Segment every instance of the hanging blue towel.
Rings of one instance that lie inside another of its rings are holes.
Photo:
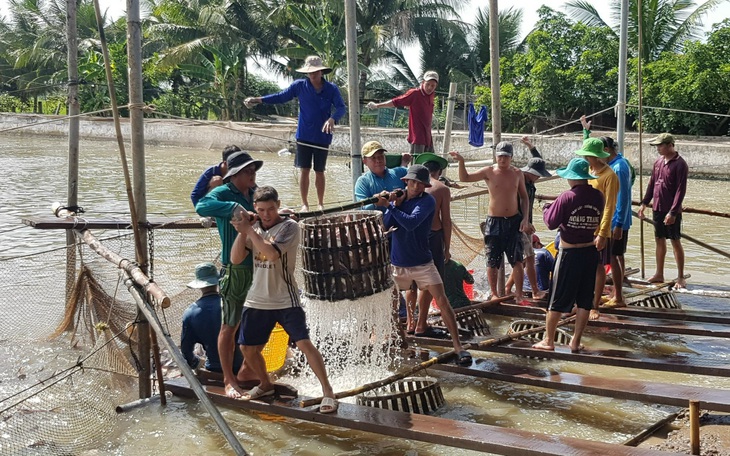
[[[469,144],[475,147],[481,147],[484,143],[484,132],[485,124],[488,119],[488,115],[486,107],[482,106],[477,114],[475,110],[474,105],[470,103],[469,108],[468,120],[469,126]]]

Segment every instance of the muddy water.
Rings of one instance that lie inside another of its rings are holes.
[[[448,404],[436,414],[443,417],[603,441],[621,442],[665,415],[666,408],[625,401],[527,387],[429,371],[441,379]],[[49,214],[50,203],[65,199],[65,141],[32,137],[5,137],[0,145],[0,194],[2,198],[0,218],[0,257],[13,257],[63,245],[62,233],[20,228],[19,218]],[[413,455],[474,454],[470,452],[252,413],[222,410],[246,449],[255,454],[340,455],[373,454]],[[102,454],[227,454],[225,442],[198,403],[174,398],[166,408],[151,407],[120,416],[114,434],[97,443]],[[218,160],[219,151],[156,147],[147,149],[147,194],[149,216],[193,216],[189,192],[202,169]],[[123,217],[128,213],[118,155],[112,142],[83,142],[78,198],[90,218]],[[694,361],[703,360],[721,365],[729,365],[727,341],[694,337],[592,330],[586,335],[585,344],[598,348],[635,348],[648,356],[672,354]],[[517,364],[561,369],[586,374],[660,381],[674,380],[689,384],[730,388],[730,381],[696,376],[625,370],[607,367],[511,358],[494,355],[494,359],[506,359]],[[257,176],[259,184],[275,184],[285,205],[298,207],[298,186],[291,158],[268,154],[262,157],[266,163]],[[730,267],[725,259],[686,243],[687,271],[692,274],[691,284],[723,285]],[[686,215],[685,232],[725,251],[730,251],[730,241],[726,234],[730,226],[726,219]],[[692,180],[689,186],[686,206],[724,211],[728,204],[727,182]],[[345,159],[329,159],[327,205],[351,201],[351,172]],[[459,213],[457,223],[473,235],[483,210],[471,207]],[[681,295],[680,300],[688,307],[709,309],[725,307],[725,301]],[[626,262],[631,267],[640,265],[639,229],[634,226]],[[557,180],[538,185],[538,193],[556,194],[565,188],[565,181]],[[652,230],[645,229],[647,274],[653,273]],[[501,319],[491,321],[493,334],[504,334],[507,322]],[[535,223],[542,238],[549,239],[552,235],[541,223],[538,209]],[[0,299],[5,311],[21,311],[9,307],[14,301]],[[13,360],[19,357],[6,344],[6,355]],[[675,273],[670,255],[666,274]],[[4,283],[1,290],[12,290]]]

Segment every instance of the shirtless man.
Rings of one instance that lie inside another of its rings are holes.
[[[429,236],[429,243],[434,263],[443,281],[444,280],[445,262],[450,259],[450,246],[452,230],[452,224],[450,212],[450,205],[451,197],[449,188],[439,180],[441,173],[448,165],[447,160],[440,156],[432,153],[422,153],[416,160],[416,164],[422,164],[429,170],[431,187],[426,187],[425,192],[430,194],[436,199],[436,207]],[[431,293],[427,289],[422,291],[418,297],[419,320],[414,327],[413,314],[413,307],[417,292],[413,290],[407,292],[407,329],[409,333],[413,331],[419,335],[427,333],[427,316],[432,297]]]
[[[503,141],[496,145],[496,164],[481,169],[473,173],[467,171],[463,157],[457,152],[449,153],[459,164],[459,179],[464,182],[476,182],[483,179],[488,186],[490,197],[485,230],[485,240],[487,247],[487,273],[492,296],[498,298],[497,283],[497,273],[505,253],[510,264],[514,268],[515,300],[519,303],[524,302],[523,289],[523,247],[521,239],[521,232],[529,232],[529,200],[522,172],[511,164],[513,149],[511,143]],[[517,198],[519,194],[519,208]]]

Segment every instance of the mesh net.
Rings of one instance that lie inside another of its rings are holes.
[[[0,292],[3,297],[5,311],[0,316],[0,340],[7,366],[0,374],[0,454],[76,454],[106,445],[126,426],[114,411],[116,406],[136,399],[139,360],[136,325],[136,305],[127,290],[120,270],[82,243],[69,247],[64,247],[64,235],[58,231],[55,247],[40,253],[18,257],[0,256]],[[171,298],[171,307],[156,309],[163,325],[174,340],[180,341],[181,317],[188,305],[199,297],[199,292],[185,287],[196,264],[219,258],[220,243],[216,229],[181,229],[189,220],[181,220],[150,232],[150,276]],[[455,196],[466,195],[452,202],[452,215],[455,225],[451,249],[453,257],[470,268],[483,269],[482,241],[477,224],[484,216],[483,189],[476,187],[455,192]],[[131,234],[125,231],[94,232],[106,248],[125,258],[134,258],[134,244]],[[342,313],[332,317],[345,322],[349,316],[346,305]],[[67,278],[70,270],[75,278],[67,288]],[[67,271],[67,256],[76,266]],[[390,305],[390,297],[387,291],[382,298]],[[381,346],[372,353],[384,353]],[[357,359],[352,353],[343,358]],[[386,365],[388,360],[379,360],[380,365]],[[18,244],[28,243],[19,239]]]

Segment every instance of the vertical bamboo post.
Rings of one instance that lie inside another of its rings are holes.
[[[468,119],[468,84],[466,81],[464,84],[464,103],[463,120],[464,130],[468,131],[469,130]]]
[[[348,88],[350,132],[352,186],[354,193],[354,185],[362,171],[361,143],[360,132],[360,106],[357,55],[357,33],[356,4],[355,0],[345,0],[346,51],[347,55]],[[355,196],[353,192],[353,201],[355,200]]]
[[[691,455],[700,455],[700,437],[699,414],[699,401],[695,400],[690,400],[689,403],[690,432],[690,437]]]
[[[139,0],[127,0],[127,43],[129,74],[129,90],[133,183],[134,204],[139,223],[146,223],[147,219],[143,116],[143,91],[141,45],[142,38]],[[150,367],[150,346],[149,323],[141,312],[138,312],[139,348],[139,357],[141,364],[139,376],[139,398],[151,397]],[[146,227],[139,226],[137,244],[137,261],[144,272],[148,274],[149,254],[146,241],[148,234]]]
[[[444,134],[443,149],[442,151],[445,156],[448,153],[451,145],[451,140],[452,124],[453,120],[456,97],[457,84],[453,82],[450,85],[448,98],[447,111]]]
[[[637,2],[638,32],[638,51],[637,74],[638,104],[638,115],[637,113],[638,129],[639,169],[639,193],[641,199],[644,194],[643,179],[643,149],[642,145],[643,121],[643,101],[642,80],[643,78],[642,67],[643,27],[642,29],[643,13],[642,2]],[[646,278],[645,267],[645,247],[644,224],[640,222],[640,261],[641,277]]]
[[[68,158],[67,207],[78,206],[78,177],[79,155],[79,121],[80,107],[78,97],[78,48],[76,10],[76,0],[66,0],[67,30],[68,101],[69,130],[68,143]],[[75,275],[76,267],[76,251],[72,246],[76,243],[74,231],[69,229],[66,233],[66,242],[67,246],[66,257],[66,303],[68,304],[76,279]]]

